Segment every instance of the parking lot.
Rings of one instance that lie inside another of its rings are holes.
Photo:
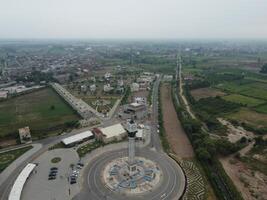
[[[72,198],[79,190],[79,182],[70,184],[71,180],[70,176],[75,175],[77,180],[79,177],[79,170],[76,170],[79,160],[78,155],[75,150],[71,149],[54,149],[56,150],[47,151],[37,159],[33,162],[38,163],[38,165],[30,178],[26,183],[22,195],[22,200],[36,199],[41,200],[67,200]],[[75,170],[78,172],[74,172]]]

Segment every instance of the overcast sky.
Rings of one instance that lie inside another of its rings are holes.
[[[168,38],[267,38],[267,0],[0,0],[0,38],[104,38]]]

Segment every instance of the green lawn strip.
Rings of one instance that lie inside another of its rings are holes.
[[[77,149],[77,152],[80,157],[84,157],[87,153],[89,153],[93,150],[99,147],[105,145],[101,142],[96,141],[96,142],[86,144],[82,146]]]
[[[23,154],[32,148],[32,146],[26,146],[28,147],[18,148],[20,149],[13,150],[6,152],[0,153],[0,172],[1,172],[7,167],[15,160]]]

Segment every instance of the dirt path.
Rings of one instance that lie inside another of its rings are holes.
[[[171,92],[171,86],[168,84],[163,84],[161,87],[161,97],[163,116],[164,126],[167,136],[167,138],[170,144],[172,151],[178,156],[182,158],[190,158],[194,156],[193,149],[189,140],[188,139],[186,134],[182,128],[180,121],[179,121],[172,101]]]

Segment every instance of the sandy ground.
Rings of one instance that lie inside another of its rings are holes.
[[[190,158],[194,156],[193,149],[186,135],[186,134],[182,128],[180,121],[179,121],[172,101],[171,94],[171,88],[169,84],[163,84],[161,88],[161,97],[163,114],[164,126],[167,136],[167,138],[170,144],[172,151],[177,155],[182,158]]]
[[[237,188],[240,192],[245,200],[254,200],[258,199],[263,200],[267,200],[267,176],[259,172],[253,172],[247,168],[244,164],[236,159],[232,156],[228,156],[230,157],[220,158],[220,160],[225,170],[228,175],[232,180]]]
[[[243,127],[239,126],[236,127],[228,121],[222,118],[217,118],[220,123],[225,126],[227,126],[227,137],[230,142],[234,143],[241,139],[243,137],[247,138],[248,139],[253,139],[254,137],[254,133],[251,132],[244,129]]]
[[[267,177],[263,174],[257,171],[253,172],[249,169],[248,169],[246,165],[239,160],[234,157],[234,154],[229,156],[225,157],[219,159],[223,166],[226,172],[242,195],[245,200],[252,200],[256,199],[265,200],[267,199]],[[249,139],[254,139],[254,133],[245,130],[241,127],[235,127],[229,122],[221,118],[218,118],[219,121],[228,128],[227,135],[228,133],[228,138],[230,142],[235,142],[241,138],[241,137],[245,137]],[[254,144],[255,141],[251,142],[244,148],[239,151],[240,156],[244,156],[250,151]]]

